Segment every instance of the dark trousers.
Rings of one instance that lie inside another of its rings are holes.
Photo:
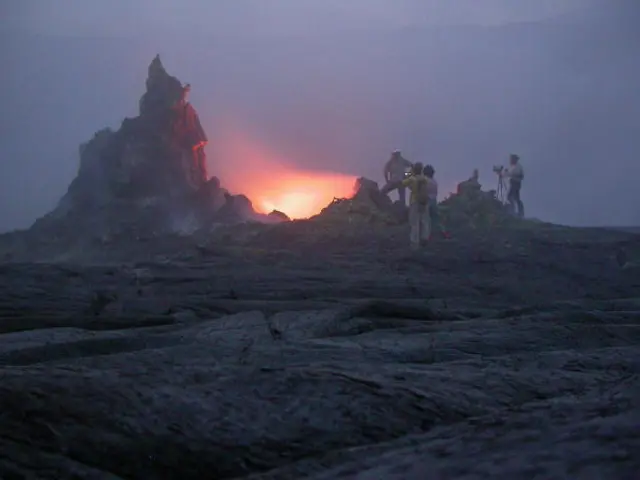
[[[398,190],[398,194],[399,200],[403,205],[406,205],[406,187],[400,185],[397,190]]]
[[[522,201],[520,197],[521,188],[522,184],[521,180],[510,179],[508,192],[507,199],[511,212],[522,218],[524,217],[524,206]]]

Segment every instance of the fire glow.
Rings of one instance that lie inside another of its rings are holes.
[[[294,166],[280,159],[265,148],[245,138],[241,139],[237,137],[233,139],[226,138],[227,158],[233,159],[234,169],[230,164],[222,165],[218,169],[222,184],[233,193],[242,193],[252,201],[254,209],[261,213],[268,213],[274,210],[281,211],[293,219],[305,219],[317,214],[335,198],[348,197],[352,195],[356,178],[352,176],[328,172],[305,170]]]
[[[318,213],[335,198],[351,196],[355,179],[347,176],[317,172],[291,170],[286,172],[282,172],[275,178],[271,179],[260,187],[248,186],[249,197],[254,203],[254,208],[262,213],[266,213],[276,210],[283,212],[293,219],[307,218]]]

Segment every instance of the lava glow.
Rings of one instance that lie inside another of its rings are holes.
[[[352,176],[334,173],[301,169],[278,158],[264,147],[236,135],[225,139],[226,158],[231,159],[230,163],[211,168],[218,171],[222,184],[234,194],[241,193],[245,195],[251,200],[256,211],[266,213],[276,210],[283,212],[293,219],[308,218],[318,213],[335,198],[341,198],[351,196],[356,178]]]
[[[346,197],[352,194],[355,179],[351,177],[317,172],[299,171],[292,169],[280,173],[265,181],[256,185],[248,185],[245,191],[254,204],[255,209],[264,213],[276,210],[286,213],[290,218],[295,219],[307,218],[318,213],[335,198]]]

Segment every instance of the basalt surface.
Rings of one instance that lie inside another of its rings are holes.
[[[248,224],[222,228],[202,237],[114,238],[110,243],[88,244],[71,256],[47,255],[41,244],[39,262],[10,259],[0,265],[0,478],[252,479],[599,478],[633,479],[640,467],[640,271],[631,260],[640,249],[638,234],[591,229],[569,229],[541,224],[458,231],[451,240],[435,240],[420,253],[407,250],[407,226],[358,223],[347,219],[338,224],[319,220],[272,225]]]

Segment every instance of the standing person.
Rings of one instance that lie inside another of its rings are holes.
[[[515,154],[510,154],[510,166],[503,170],[503,176],[509,178],[509,187],[507,195],[507,199],[509,206],[511,212],[516,214],[520,218],[524,218],[524,206],[520,196],[521,192],[522,182],[524,178],[524,171],[522,166],[519,162],[519,156]]]
[[[438,192],[438,184],[434,177],[435,173],[435,168],[431,165],[424,166],[423,174],[428,180],[428,188],[429,200],[428,207],[430,219],[430,229],[432,233],[435,231],[439,232],[444,238],[449,238],[449,234],[445,231],[444,227],[440,221],[438,204],[437,200]]]
[[[412,175],[401,182],[403,186],[409,188],[410,192],[409,220],[410,224],[410,242],[411,248],[415,250],[428,241],[430,234],[430,219],[428,207],[429,202],[428,185],[428,179],[423,174],[423,165],[418,162],[412,167]]]
[[[404,158],[399,150],[395,150],[391,155],[391,158],[386,163],[384,169],[384,178],[387,185],[394,183],[400,183],[398,190],[399,201],[404,205],[406,205],[406,193],[405,186],[401,183],[405,178],[405,174],[412,166],[411,162]]]

